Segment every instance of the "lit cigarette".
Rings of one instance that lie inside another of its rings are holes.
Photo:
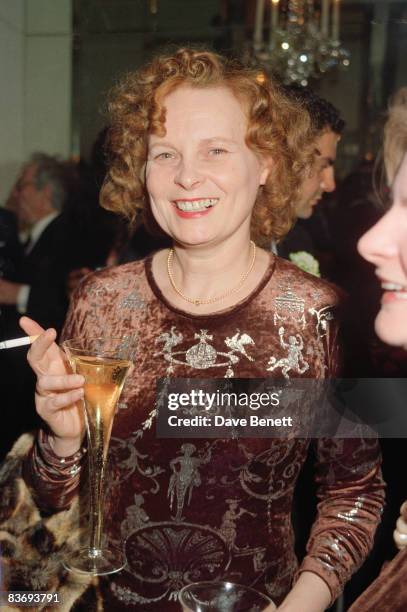
[[[32,335],[34,336],[26,336],[24,337],[0,342],[0,350],[5,349],[7,349],[31,344],[40,336],[36,335]]]

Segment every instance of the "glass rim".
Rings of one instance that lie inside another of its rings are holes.
[[[88,337],[76,336],[63,340],[61,346],[66,353],[82,353],[93,354],[96,356],[105,354],[106,355],[115,354],[118,350],[124,353],[130,353],[137,347],[137,336],[128,334],[121,336],[92,336]],[[131,341],[127,346],[126,343],[129,339]],[[103,346],[104,342],[107,346]]]
[[[121,336],[92,336],[88,337],[76,336],[62,340],[62,344],[71,342],[76,341],[101,341],[114,340],[112,341],[118,340],[122,340],[128,338],[133,338],[133,336],[128,334]]]
[[[264,598],[265,602],[266,603],[275,605],[272,599],[270,598],[262,592],[252,587],[248,586],[239,583],[231,582],[226,580],[220,581],[202,581],[194,582],[184,586],[178,593],[179,602],[184,603],[181,599],[185,592],[192,587],[197,586],[203,586],[201,587],[209,586],[213,587],[217,585],[229,585],[232,587],[241,588],[253,593],[257,594]]]

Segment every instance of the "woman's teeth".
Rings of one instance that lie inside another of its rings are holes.
[[[407,300],[407,286],[402,285],[397,283],[388,282],[384,282],[381,286],[385,291],[390,292],[394,294],[397,294],[397,299]]]
[[[178,209],[187,212],[197,211],[201,211],[214,206],[218,202],[218,198],[210,198],[206,199],[203,199],[191,201],[176,200],[175,203]]]
[[[400,284],[389,282],[385,282],[381,285],[384,290],[389,291],[397,292],[398,291],[407,291],[407,287]]]

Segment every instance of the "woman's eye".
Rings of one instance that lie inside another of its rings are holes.
[[[171,159],[173,158],[173,154],[169,152],[161,152],[163,153],[156,154],[154,158],[158,160],[166,160]]]
[[[210,150],[210,154],[214,156],[220,156],[227,153],[227,150],[217,147]]]

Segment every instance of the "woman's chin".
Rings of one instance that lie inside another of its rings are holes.
[[[406,306],[403,310],[405,312],[390,312],[382,308],[377,315],[375,322],[375,330],[379,338],[386,343],[393,346],[402,346],[405,348],[407,345],[407,301]]]
[[[174,242],[191,248],[200,247],[204,247],[209,245],[213,245],[216,240],[216,234],[212,232],[202,231],[191,231],[175,232],[175,231],[170,234],[170,236]]]

